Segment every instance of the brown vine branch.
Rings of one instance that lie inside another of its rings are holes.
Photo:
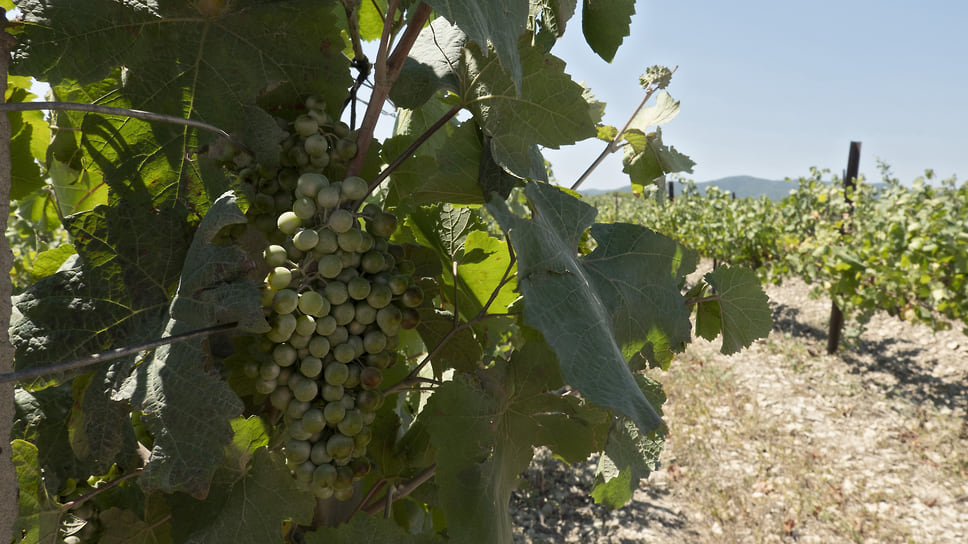
[[[388,97],[390,89],[398,77],[404,62],[423,26],[431,12],[431,7],[423,2],[418,6],[392,54],[389,53],[391,34],[392,20],[397,9],[398,0],[389,0],[384,25],[375,63],[374,86],[360,129],[357,140],[358,152],[349,163],[346,170],[346,176],[359,175],[382,108]]]
[[[123,475],[111,481],[84,494],[73,500],[63,504],[61,507],[61,512],[65,512],[78,505],[83,503],[100,494],[116,486],[125,481],[141,474],[144,470],[140,468]]]
[[[150,121],[156,121],[193,127],[212,132],[241,146],[225,131],[213,125],[196,120],[158,113],[132,109],[81,103],[53,101],[55,102],[29,102],[0,104],[0,112],[39,110],[52,110],[75,111],[87,113],[95,113],[109,115],[118,115]]]
[[[409,495],[421,485],[427,481],[435,475],[436,467],[435,463],[419,473],[413,478],[394,488],[391,496],[388,488],[388,496],[376,500],[361,509],[368,514],[374,515],[378,513],[382,510],[388,510],[390,505],[394,502]]]
[[[0,374],[0,383],[23,381],[54,373],[68,371],[95,365],[108,361],[180,341],[210,335],[214,333],[235,329],[238,324],[234,322],[175,335],[144,343],[115,349],[59,363],[2,374]]]

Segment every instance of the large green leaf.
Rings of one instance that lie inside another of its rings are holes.
[[[663,364],[691,338],[689,311],[679,289],[680,281],[696,267],[697,256],[671,240],[640,226],[628,224],[592,225],[597,210],[549,184],[529,183],[525,189],[532,208],[531,220],[514,215],[503,201],[493,200],[487,207],[512,239],[518,259],[518,282],[525,301],[525,321],[541,331],[558,356],[565,380],[593,402],[616,410],[632,419],[645,434],[661,426],[661,420],[635,383],[626,359],[640,352],[655,364]],[[599,247],[584,257],[577,257],[579,241],[588,226]]]
[[[586,41],[601,58],[608,62],[612,61],[618,48],[629,33],[631,17],[635,12],[635,0],[583,0],[582,27]]]
[[[756,273],[749,269],[732,267],[720,267],[705,275],[705,279],[714,290],[712,296],[706,297],[698,304],[697,327],[700,320],[710,323],[703,336],[710,340],[710,332],[722,333],[723,337],[721,352],[728,355],[735,353],[750,345],[754,340],[768,336],[772,329],[772,316],[767,297],[763,290]]]
[[[527,74],[529,70],[526,62],[519,58],[518,47],[518,39],[526,28],[530,5],[529,0],[493,0],[482,2],[443,0],[428,0],[427,4],[433,7],[435,11],[452,21],[484,51],[488,50],[489,46],[494,48],[500,63],[510,75],[511,82],[519,91],[522,87],[523,74]]]
[[[410,51],[399,76],[390,92],[390,98],[397,107],[411,110],[420,107],[439,90],[446,89],[455,92],[459,91],[459,83],[454,70],[460,61],[462,50],[467,40],[467,35],[458,27],[447,22],[444,18],[440,17],[422,30]]]
[[[44,483],[44,471],[38,460],[38,450],[32,443],[17,439],[11,443],[11,455],[17,478],[17,492],[19,507],[19,514],[14,526],[15,534],[24,536],[15,540],[15,542],[54,544],[58,542],[58,531],[61,514],[59,505],[49,493]]]
[[[596,129],[584,96],[584,89],[564,72],[565,62],[531,45],[529,40],[522,38],[519,48],[524,75],[519,93],[512,79],[493,58],[485,56],[482,50],[473,43],[465,47],[461,66],[462,102],[475,116],[485,133],[491,138],[490,145],[494,161],[519,178],[534,177],[533,172],[544,168],[543,164],[534,164],[533,146],[537,145],[556,149],[596,135]]]
[[[42,160],[50,137],[50,129],[42,111],[7,112],[10,125],[11,138],[9,143],[11,159],[10,170],[11,179],[10,200],[18,200],[44,185],[43,173],[35,160]],[[7,82],[6,102],[28,102],[36,98],[29,90],[31,83],[30,78],[10,76]]]
[[[342,54],[343,42],[332,11],[339,3],[304,0],[276,2],[126,2],[118,0],[51,0],[21,3],[26,25],[21,47],[14,54],[15,71],[55,84],[66,78],[88,84],[108,77],[114,69],[125,66],[126,76],[123,92],[134,106],[151,111],[198,118],[231,131],[239,127],[244,120],[239,118],[240,109],[268,92],[281,104],[309,94],[318,95],[335,113],[351,83],[348,72],[348,61]]]
[[[548,392],[562,383],[553,352],[538,338],[532,338],[510,358],[474,375],[462,374],[438,388],[422,413],[431,415],[426,421],[433,442],[438,450],[436,478],[440,503],[446,514],[453,541],[460,543],[510,543],[512,539],[508,501],[520,473],[526,469],[532,457],[534,445],[547,445],[572,461],[582,459],[603,447],[609,418],[606,411],[588,405],[574,397]]]
[[[68,429],[73,401],[68,386],[64,386],[33,392],[16,387],[14,394],[15,412],[10,438],[30,442],[36,449],[36,462],[44,472],[44,482],[50,494],[60,493],[70,479],[79,479],[91,474],[90,468],[74,456],[69,440]]]
[[[98,522],[102,528],[98,540],[99,544],[158,544],[171,542],[169,523],[149,523],[139,518],[135,513],[130,510],[117,507],[111,507],[98,513]]]
[[[666,174],[680,172],[692,172],[692,167],[696,164],[689,157],[679,152],[672,146],[666,146],[662,141],[660,128],[648,135],[637,129],[629,129],[624,136],[629,143],[623,157],[623,172],[629,174],[633,190],[641,193],[643,187],[653,184],[662,176]]]

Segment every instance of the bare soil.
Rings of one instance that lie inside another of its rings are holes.
[[[515,543],[593,543],[855,542],[968,543],[968,339],[958,327],[940,333],[884,315],[875,316],[863,334],[831,357],[825,353],[830,302],[809,297],[810,287],[796,280],[779,286],[766,286],[775,315],[772,335],[731,358],[719,354],[719,344],[697,340],[673,364],[669,372],[657,375],[670,398],[663,409],[671,430],[659,469],[641,484],[630,504],[613,513],[594,503],[587,494],[594,476],[595,461],[568,467],[540,449],[511,504],[516,523]]]

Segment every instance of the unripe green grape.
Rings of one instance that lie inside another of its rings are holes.
[[[277,222],[278,229],[286,234],[293,234],[302,224],[302,219],[292,211],[286,211],[279,215]]]
[[[321,395],[322,399],[328,402],[339,401],[345,397],[345,388],[342,386],[336,386],[324,383],[321,389]]]
[[[295,333],[303,336],[307,336],[313,334],[316,326],[314,318],[309,315],[300,315],[297,319],[297,323]]]
[[[294,334],[289,337],[289,343],[298,350],[304,349],[308,347],[308,344],[312,336],[306,335]]]
[[[337,233],[337,234],[348,231],[353,227],[356,221],[352,213],[348,210],[340,208],[336,208],[330,214],[327,223],[330,229]]]
[[[345,417],[346,410],[340,401],[332,401],[327,403],[323,409],[324,418],[326,422],[333,426],[339,423]]]
[[[307,138],[314,134],[318,134],[319,126],[316,120],[312,116],[305,114],[301,114],[293,121],[293,128],[297,134],[305,138]]]
[[[349,337],[349,332],[345,327],[341,326],[337,326],[327,337],[332,347],[346,342]]]
[[[338,181],[325,187],[320,188],[316,195],[316,203],[320,209],[334,209],[340,204],[340,185]]]
[[[287,192],[278,192],[273,197],[273,206],[276,211],[280,213],[291,210],[293,202],[292,196]]]
[[[344,385],[349,374],[349,366],[338,360],[330,363],[324,368],[324,378],[326,382],[331,385]],[[342,344],[334,348],[334,355],[338,354],[341,348],[345,347],[349,348],[348,344]]]
[[[367,325],[361,323],[355,319],[346,325],[347,330],[351,336],[360,336],[364,334],[367,329]]]
[[[296,420],[301,419],[303,414],[312,406],[308,401],[301,401],[297,399],[293,398],[290,402],[286,409],[286,417],[291,420]]]
[[[292,212],[301,219],[306,220],[310,219],[316,212],[316,204],[314,200],[307,197],[300,197],[293,203]]]
[[[368,274],[376,274],[384,270],[386,263],[386,259],[382,253],[371,249],[362,255],[360,265],[364,272]]]
[[[325,296],[333,306],[345,303],[349,297],[348,291],[345,283],[337,281],[328,282],[323,291]]]
[[[376,320],[377,310],[371,306],[366,300],[358,302],[355,306],[355,321],[362,325],[370,325]],[[361,331],[355,334],[360,334]]]
[[[397,305],[389,304],[378,310],[376,317],[376,323],[385,334],[390,335],[396,334],[400,327],[403,319],[403,313]]]
[[[270,395],[270,402],[273,407],[280,411],[284,411],[288,406],[292,398],[291,392],[287,386],[277,387]]]
[[[365,354],[365,350],[363,346],[362,338],[358,335],[350,335],[346,343],[353,347],[355,356],[354,358]]]
[[[316,291],[307,291],[299,294],[297,308],[306,316],[321,317],[327,314],[329,310],[329,304],[322,294]]]
[[[290,193],[296,188],[299,175],[299,171],[291,168],[286,168],[279,171],[274,184],[270,183],[267,187],[263,188],[264,192],[274,192],[277,190],[281,190],[285,192]],[[275,188],[270,190],[273,185]]]
[[[344,435],[351,437],[361,432],[364,425],[362,415],[359,410],[352,410],[347,412],[342,420],[337,425],[338,430]]]
[[[359,266],[360,262],[360,254],[356,252],[346,252],[341,249],[336,252],[336,255],[340,258],[344,268],[354,268]]]
[[[327,500],[336,497],[336,490],[330,486],[319,486],[314,483],[312,487],[312,491],[315,497],[320,500]]]
[[[353,389],[359,386],[360,384],[361,366],[354,364],[349,365],[349,373],[346,382],[344,383],[344,387],[349,389]],[[362,350],[359,352],[362,353]]]
[[[264,361],[260,364],[259,373],[260,378],[267,381],[276,380],[280,373],[281,367],[272,361]]]
[[[361,430],[361,432],[353,437],[355,447],[364,448],[368,446],[372,441],[372,431],[370,427],[366,426]]]
[[[377,367],[375,368],[385,369],[389,367],[391,362],[391,357],[390,353],[386,351],[367,354],[366,361],[367,366]]]
[[[411,308],[406,308],[403,312],[403,319],[400,326],[404,329],[412,329],[416,327],[419,323],[420,319],[420,315],[415,309]]]
[[[267,275],[265,281],[269,288],[278,291],[284,289],[290,285],[292,278],[292,272],[286,266],[275,266]]]
[[[356,311],[355,306],[352,302],[348,301],[331,307],[331,314],[339,325],[346,325],[354,319]]]
[[[388,287],[390,287],[391,293],[395,296],[402,295],[411,284],[411,277],[403,274],[396,274],[391,276],[388,282]]]
[[[355,300],[363,300],[368,296],[371,290],[371,285],[368,279],[361,277],[357,277],[352,279],[346,284],[349,297]]]
[[[338,244],[340,249],[347,252],[358,252],[362,242],[362,232],[358,229],[352,228],[344,232],[338,234]]]
[[[332,498],[342,502],[348,501],[352,499],[355,495],[355,490],[352,486],[345,488],[339,488],[333,487],[333,493]]]
[[[316,467],[311,461],[307,460],[307,461],[297,466],[294,471],[294,474],[297,481],[303,484],[311,484],[313,473]]]
[[[293,391],[294,397],[298,400],[308,402],[312,401],[316,396],[318,392],[318,387],[315,381],[306,378],[299,375],[294,375],[299,377],[300,379],[290,381],[290,387]]]
[[[372,411],[366,411],[362,412],[363,422],[365,426],[371,425],[375,420],[376,416],[376,412]]]
[[[395,334],[388,334],[387,339],[386,350],[391,351],[395,351],[399,345],[399,335]]]
[[[318,466],[329,463],[332,459],[326,450],[326,444],[325,440],[321,440],[314,443],[311,450],[310,459],[312,462]]]
[[[303,173],[298,177],[295,190],[297,195],[311,198],[315,198],[320,188],[329,185],[329,180],[325,175],[318,173]]]
[[[386,347],[387,336],[379,330],[374,330],[367,333],[366,334],[363,339],[363,345],[366,353],[372,354],[382,352]],[[367,382],[363,381],[364,385]]]
[[[327,441],[326,450],[335,459],[344,458],[349,456],[354,446],[352,438],[344,434],[334,433]]]
[[[279,314],[291,314],[298,307],[298,295],[294,289],[283,289],[276,292],[273,301],[272,309]]]
[[[257,393],[265,395],[271,394],[277,387],[277,381],[274,379],[270,380],[266,380],[260,377],[255,382],[254,387]]]
[[[371,287],[371,292],[367,295],[366,300],[369,305],[378,310],[387,307],[390,303],[393,296],[389,286],[380,284],[376,284]]]
[[[314,358],[321,359],[329,353],[330,349],[330,344],[328,339],[324,336],[315,335],[310,341],[308,347],[310,353]],[[312,376],[318,375],[318,372]]]
[[[314,251],[321,256],[334,253],[339,249],[338,240],[338,235],[334,232],[328,229],[322,229],[318,231],[318,240]]]
[[[341,180],[341,194],[344,199],[352,201],[356,201],[364,199],[368,192],[368,184],[363,178],[356,176],[351,176]]]
[[[353,410],[356,406],[355,398],[351,394],[347,394],[339,401],[343,407],[345,411]]]
[[[362,369],[360,375],[360,385],[365,390],[373,390],[379,386],[383,379],[383,375],[381,370],[375,367],[369,367],[369,366]]]
[[[391,237],[395,231],[397,226],[397,219],[395,215],[385,212],[375,214],[371,220],[367,222],[367,231],[375,237],[380,238],[387,239]]]
[[[411,308],[416,308],[422,303],[424,295],[422,289],[418,286],[412,285],[402,294],[400,299],[404,306]]]
[[[309,251],[315,249],[318,242],[318,235],[316,231],[312,229],[303,229],[295,234],[293,237],[293,246],[302,251]]]
[[[359,480],[366,476],[372,468],[369,460],[360,455],[361,456],[355,456],[356,458],[351,462],[350,467],[353,472],[354,476],[353,475],[354,480]],[[366,447],[364,446],[359,446],[356,441],[354,436],[354,442],[357,447]]]
[[[260,301],[263,307],[271,308],[273,299],[275,295],[276,291],[272,289],[267,285],[264,285],[261,291],[260,296],[261,296]]]
[[[328,462],[323,463],[319,463],[315,471],[314,470],[313,481],[314,485],[330,487],[336,482],[337,476],[337,472],[336,468]]]
[[[349,342],[337,345],[332,348],[332,352],[335,359],[340,363],[347,363],[353,360],[357,356],[353,347]],[[343,380],[335,383],[327,379],[327,382],[336,385],[342,384],[345,379],[344,377]]]
[[[415,264],[410,260],[403,260],[397,259],[396,270],[400,273],[408,276],[412,276],[416,271]]]
[[[340,159],[347,161],[353,158],[357,152],[357,145],[355,141],[347,138],[340,138],[336,144],[336,152]]]
[[[297,352],[295,348],[289,344],[278,344],[272,350],[272,361],[280,367],[287,367],[292,365],[295,361],[297,356]]]
[[[330,279],[337,278],[343,269],[343,264],[341,259],[335,254],[329,254],[320,258],[317,264],[317,269],[320,275],[325,278]]]
[[[320,358],[312,356],[307,356],[300,361],[299,372],[308,378],[316,378],[321,372],[324,364]]]
[[[335,319],[331,315],[327,315],[317,320],[316,330],[317,334],[324,336],[328,336],[334,333],[338,329],[338,324]]]
[[[361,411],[375,411],[383,404],[384,398],[383,393],[377,389],[359,391],[357,398],[357,405]],[[361,370],[361,375],[366,369]],[[376,367],[367,367],[371,369]]]
[[[346,283],[355,278],[359,278],[360,274],[358,270],[352,267],[348,267],[343,269],[341,273],[336,278],[336,280]]]
[[[279,245],[269,245],[264,251],[264,259],[267,265],[274,267],[281,267],[286,263],[288,256],[285,248]]]
[[[279,314],[273,317],[271,322],[272,328],[272,332],[281,337],[285,337],[286,338],[280,341],[272,340],[275,342],[283,342],[291,336],[295,329],[297,321],[296,317],[290,313],[285,314]]]
[[[326,421],[324,418],[323,410],[316,407],[311,407],[303,414],[302,423],[304,430],[314,434],[323,430],[326,426]],[[309,453],[307,451],[307,459]]]
[[[297,466],[309,460],[311,451],[311,444],[304,440],[299,440],[289,439],[285,446],[285,452],[288,463],[293,466]]]
[[[274,197],[269,194],[259,193],[253,198],[252,209],[261,214],[271,214],[275,212],[275,202]]]
[[[327,139],[321,134],[318,133],[308,136],[304,142],[304,149],[310,157],[316,157],[324,155],[328,156],[329,147]]]
[[[291,261],[299,261],[304,257],[305,253],[304,251],[299,249],[294,245],[292,236],[286,236],[282,241],[281,245],[286,249],[288,256]]]
[[[326,168],[330,164],[331,160],[329,153],[324,153],[320,155],[309,155],[310,161],[310,165],[315,168],[319,169],[320,171]]]

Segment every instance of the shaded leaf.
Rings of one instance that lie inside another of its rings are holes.
[[[320,528],[315,531],[305,534],[305,544],[386,544],[391,543],[398,544],[442,544],[446,541],[437,535],[416,535],[408,533],[393,520],[375,516],[363,515],[356,515],[346,523],[337,528]]]
[[[723,336],[722,353],[729,355],[749,346],[754,340],[767,337],[772,329],[772,313],[769,307],[768,298],[764,292],[756,273],[749,269],[732,267],[720,267],[704,276],[707,282],[715,289],[718,300],[718,308],[721,318],[721,329]]]
[[[618,48],[629,33],[631,17],[635,12],[634,5],[636,0],[583,0],[582,29],[586,41],[595,53],[608,62],[612,61]]]
[[[55,544],[59,541],[58,532],[61,514],[59,505],[54,498],[49,495],[44,483],[44,472],[38,460],[38,451],[36,446],[23,440],[13,440],[10,446],[13,465],[16,472],[19,513],[13,528],[16,534],[24,534],[17,542]]]
[[[102,544],[155,544],[171,542],[170,529],[170,524],[166,523],[156,524],[149,524],[129,509],[113,507],[99,512],[98,519],[101,529],[98,542]]]
[[[513,215],[505,203],[494,199],[487,207],[510,236],[518,256],[519,286],[525,301],[525,321],[543,334],[558,356],[565,381],[574,386],[587,398],[598,405],[615,409],[633,419],[644,433],[650,432],[661,426],[661,421],[634,381],[625,359],[639,352],[655,363],[663,364],[690,339],[689,311],[678,287],[685,275],[695,269],[697,256],[671,240],[640,226],[628,224],[593,225],[590,234],[599,244],[588,256],[577,257],[578,246],[585,229],[592,224],[597,210],[550,185],[531,183],[524,188],[532,207],[532,219],[526,219]]]
[[[390,92],[390,98],[398,108],[415,109],[423,105],[439,90],[449,90],[455,92],[459,91],[459,83],[454,70],[460,62],[461,52],[467,40],[467,36],[458,26],[450,24],[444,17],[439,17],[422,29],[405,60],[399,76]]]

